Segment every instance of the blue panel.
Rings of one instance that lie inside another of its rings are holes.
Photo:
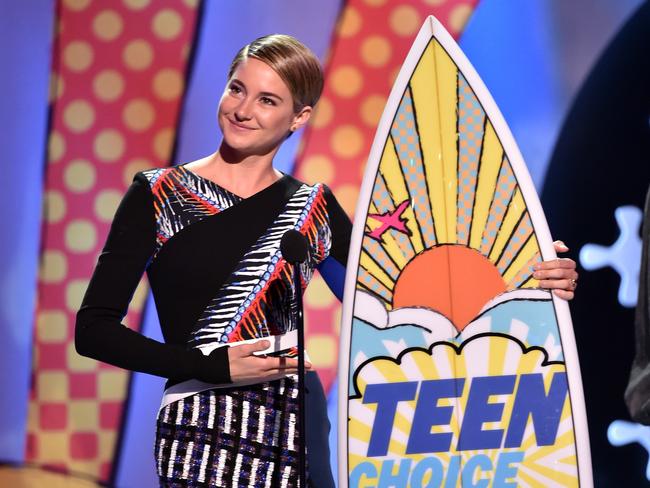
[[[0,248],[0,342],[3,346],[3,352],[0,356],[0,371],[12,373],[0,375],[0,388],[4,393],[0,398],[0,460],[18,462],[24,461],[26,433],[26,423],[29,388],[39,246],[39,236],[47,122],[47,103],[52,31],[54,16],[53,0],[34,0],[29,2],[3,2],[0,17],[0,31],[2,38],[0,45],[0,64],[3,68],[0,78],[0,146],[2,150],[0,161],[4,185],[0,194],[0,220],[3,226]]]
[[[203,24],[193,70],[185,103],[178,146],[178,162],[186,162],[208,155],[217,149],[221,135],[216,119],[217,106],[225,85],[227,72],[232,59],[240,48],[256,38],[266,34],[283,33],[295,36],[314,51],[322,60],[328,48],[333,27],[339,11],[339,1],[322,2],[317,0],[285,0],[270,2],[266,0],[248,0],[244,9],[240,2],[205,2]],[[297,148],[301,135],[300,130],[284,143],[275,159],[276,168],[284,172],[291,173]]]
[[[505,2],[501,0],[482,0],[473,14],[460,40],[461,47],[487,86],[509,125],[524,157],[536,187],[540,190],[555,142],[565,116],[583,80],[603,48],[618,30],[625,19],[643,1],[639,0],[575,0],[568,2],[561,0],[528,0],[524,2]]]
[[[519,145],[536,185],[541,182],[559,123],[556,114],[561,109],[558,88],[555,77],[561,75],[555,72],[553,37],[548,1],[540,0],[513,3],[488,0],[480,3],[462,36],[461,46],[483,79],[507,121]]]
[[[330,459],[331,469],[334,477],[335,483],[338,487],[338,404],[338,376],[332,383],[328,395],[328,416],[331,426],[329,440],[330,438]]]
[[[116,487],[146,487],[159,485],[155,469],[153,452],[154,446],[157,413],[160,405],[165,382],[163,378],[141,373],[134,373],[131,380],[129,402],[123,429],[123,435],[121,448],[115,459],[117,463],[115,483]],[[156,340],[163,341],[158,320],[153,298],[150,294],[147,300],[143,316],[142,333]]]

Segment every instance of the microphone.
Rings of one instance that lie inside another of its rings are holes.
[[[303,263],[307,258],[309,254],[309,244],[307,238],[297,230],[292,229],[285,232],[281,239],[280,248],[282,254],[286,261],[292,263]]]
[[[306,475],[306,458],[305,449],[306,445],[305,404],[305,397],[304,328],[301,280],[300,275],[299,264],[305,262],[309,254],[309,244],[307,238],[297,230],[291,229],[284,233],[281,239],[280,248],[282,255],[287,262],[293,264],[293,279],[295,307],[293,311],[297,329],[298,367],[298,401],[299,451],[299,471],[300,487],[308,487]]]

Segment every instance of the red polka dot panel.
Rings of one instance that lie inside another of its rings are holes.
[[[328,58],[324,93],[316,108],[314,120],[308,129],[296,169],[298,177],[308,182],[322,181],[330,186],[345,210],[351,215],[355,207],[366,157],[370,150],[377,124],[395,78],[420,27],[428,15],[435,15],[454,37],[458,37],[479,0],[348,0],[339,20]],[[305,314],[309,335],[307,346],[327,390],[334,379],[337,361],[336,348],[321,346],[337,342],[341,306],[334,300],[327,306],[314,307],[314,302],[320,300],[309,287],[305,302]],[[404,146],[408,146],[409,142],[405,137]]]
[[[29,409],[27,461],[42,466],[50,466],[91,477],[104,482],[109,481],[130,373],[77,355],[74,347],[74,321],[91,273],[106,236],[117,205],[136,172],[146,168],[169,165],[184,84],[188,55],[196,24],[197,2],[173,0],[117,0],[109,2],[84,0],[59,0],[51,89],[52,114],[44,204],[44,224],[34,346],[34,378]],[[139,328],[141,308],[147,291],[146,283],[141,282],[136,291],[128,314],[123,321],[126,326]]]

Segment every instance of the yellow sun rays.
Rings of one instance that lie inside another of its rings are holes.
[[[359,281],[363,289],[373,292],[391,310],[393,289],[400,272],[415,256],[427,249],[440,244],[463,244],[479,251],[498,268],[508,289],[538,287],[538,282],[532,278],[532,267],[541,260],[539,248],[522,194],[498,136],[475,94],[450,57],[436,40],[432,40],[424,51],[404,93],[384,147],[369,206],[366,230],[362,246]],[[404,201],[410,202],[399,218],[405,223],[407,233],[388,226],[381,235],[369,236],[374,231],[381,232],[382,221],[372,215],[389,215]]]
[[[425,51],[411,80],[411,86],[422,150],[424,155],[426,180],[429,198],[432,206],[438,244],[456,242],[456,185],[457,138],[456,134],[457,120],[457,71],[453,62],[438,43],[431,42]],[[437,80],[433,88],[431,80]]]

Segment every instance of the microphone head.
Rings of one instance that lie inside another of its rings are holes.
[[[280,249],[283,256],[286,261],[292,263],[302,263],[307,259],[309,252],[309,244],[307,238],[297,230],[292,229],[285,232],[281,239]]]

